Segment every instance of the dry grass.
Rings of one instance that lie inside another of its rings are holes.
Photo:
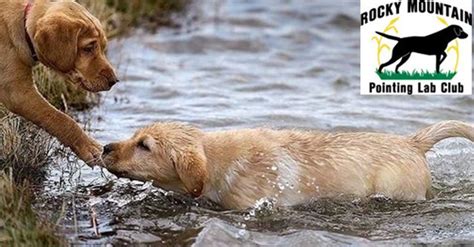
[[[10,169],[14,171],[13,175],[14,181],[19,184],[26,180],[36,184],[42,181],[46,174],[46,169],[53,150],[53,139],[44,132],[39,130],[38,127],[24,121],[8,112],[4,117],[0,119],[0,171]]]
[[[12,182],[13,178],[4,173],[0,174],[0,246],[57,246],[64,245],[64,241],[59,237],[54,234],[54,226],[39,220],[37,216],[31,207],[31,199],[29,187],[26,183],[19,186]]]
[[[122,23],[125,24],[121,26],[139,25],[149,29],[155,29],[161,26],[178,26],[174,19],[174,14],[180,13],[181,14],[186,12],[188,6],[190,6],[191,0],[106,0],[108,6],[120,13]]]
[[[80,111],[89,109],[95,106],[99,103],[99,95],[97,94],[91,93],[84,90],[71,83],[65,81],[64,79],[54,72],[41,65],[37,65],[33,71],[33,77],[40,92],[46,99],[56,107],[62,110],[72,109]]]
[[[37,218],[31,207],[30,187],[28,184],[40,184],[46,175],[47,164],[51,159],[51,154],[53,147],[53,139],[33,125],[24,121],[10,113],[4,112],[0,112],[4,116],[0,118],[0,246],[58,246],[60,242],[59,238],[53,234],[53,228],[47,224],[41,223]]]
[[[77,0],[84,6],[102,22],[109,38],[112,38],[128,31],[133,26],[140,26],[150,30],[155,30],[159,27],[166,26],[179,26],[175,21],[175,15],[185,13],[192,0],[99,0]]]

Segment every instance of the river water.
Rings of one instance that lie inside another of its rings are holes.
[[[101,106],[82,116],[90,122],[92,134],[103,144],[129,137],[137,129],[155,121],[186,121],[208,131],[237,128],[258,127],[317,129],[328,131],[376,131],[405,134],[441,120],[453,119],[474,122],[473,96],[455,97],[368,97],[359,95],[359,1],[247,0],[208,0],[196,5],[197,17],[180,30],[161,30],[156,34],[139,31],[127,38],[112,42],[110,49],[112,59],[119,69],[123,81],[110,92],[103,94]],[[206,201],[196,201],[154,188],[148,184],[117,178],[104,172],[74,165],[60,165],[54,168],[36,207],[58,218],[64,232],[75,244],[131,243],[151,243],[159,245],[234,246],[278,245],[285,246],[347,245],[353,242],[358,245],[432,243],[474,243],[474,145],[463,139],[451,139],[438,144],[428,156],[437,198],[424,202],[396,202],[380,198],[339,202],[323,200],[297,207],[276,209],[264,204],[248,211],[224,211]],[[97,218],[97,228],[92,227],[91,218]]]

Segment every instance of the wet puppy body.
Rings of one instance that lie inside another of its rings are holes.
[[[461,122],[447,121],[428,127],[411,136],[403,136],[375,133],[326,133],[283,130],[255,129],[215,132],[206,133],[188,125],[176,123],[158,123],[140,130],[129,140],[107,145],[104,151],[103,158],[108,170],[120,176],[145,181],[153,181],[155,185],[168,190],[189,194],[195,197],[204,196],[229,209],[240,209],[252,206],[261,198],[273,198],[279,206],[289,206],[307,202],[315,198],[349,196],[364,197],[376,194],[381,194],[397,200],[424,200],[431,196],[431,177],[424,154],[437,142],[447,137],[465,137],[474,141],[474,130],[472,126]]]

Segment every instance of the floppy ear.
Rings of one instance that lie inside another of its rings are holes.
[[[40,61],[53,69],[63,73],[67,73],[74,69],[78,48],[78,40],[82,25],[78,20],[74,20],[63,14],[56,14],[58,15],[48,16],[43,18],[38,21],[36,31],[34,37],[35,48],[36,48]]]
[[[460,37],[462,33],[462,32],[461,28],[457,27],[454,27],[454,31],[456,35],[456,37]]]
[[[155,141],[151,136],[147,135],[144,135],[146,136],[140,140],[138,144],[140,148],[144,149],[145,150],[150,151],[154,149],[156,145],[155,142]]]
[[[201,196],[204,184],[208,178],[207,164],[207,160],[202,149],[198,147],[191,147],[180,154],[175,163],[175,168],[180,179],[183,183],[186,189],[193,197],[197,197]]]

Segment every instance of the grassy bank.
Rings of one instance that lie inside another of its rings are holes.
[[[47,164],[51,161],[51,157],[55,141],[44,132],[40,130],[35,126],[10,113],[3,113],[6,115],[0,119],[0,171],[11,170],[13,171],[12,177],[17,184],[21,184],[24,180],[28,180],[30,183],[39,184],[46,175]]]
[[[50,164],[58,147],[55,140],[37,127],[19,117],[9,113],[0,104],[0,246],[55,246],[62,245],[61,238],[56,236],[54,227],[44,223],[32,209],[31,185],[37,185],[44,181],[47,171],[48,164]],[[79,0],[77,1],[90,10],[101,21],[110,39],[128,31],[130,27],[142,24],[152,29],[162,25],[173,25],[173,14],[184,11],[190,0],[133,0],[129,1],[121,0]],[[55,73],[40,65],[33,70],[34,80],[38,88],[48,101],[58,108],[66,111],[73,110],[83,110],[93,107],[99,103],[99,96],[84,91],[67,82]]]
[[[43,132],[38,130],[38,128],[24,121],[10,113],[2,111],[3,116],[0,120],[0,246],[58,246],[61,242],[60,238],[55,235],[53,227],[38,220],[38,216],[34,212],[31,207],[32,198],[29,186],[41,183],[46,174],[47,165],[50,160],[51,155],[50,151],[53,146],[53,140]]]
[[[64,244],[63,240],[54,234],[54,226],[39,219],[37,215],[33,210],[31,206],[32,198],[30,195],[29,185],[25,184],[17,185],[9,175],[0,173],[0,246],[59,246]]]

